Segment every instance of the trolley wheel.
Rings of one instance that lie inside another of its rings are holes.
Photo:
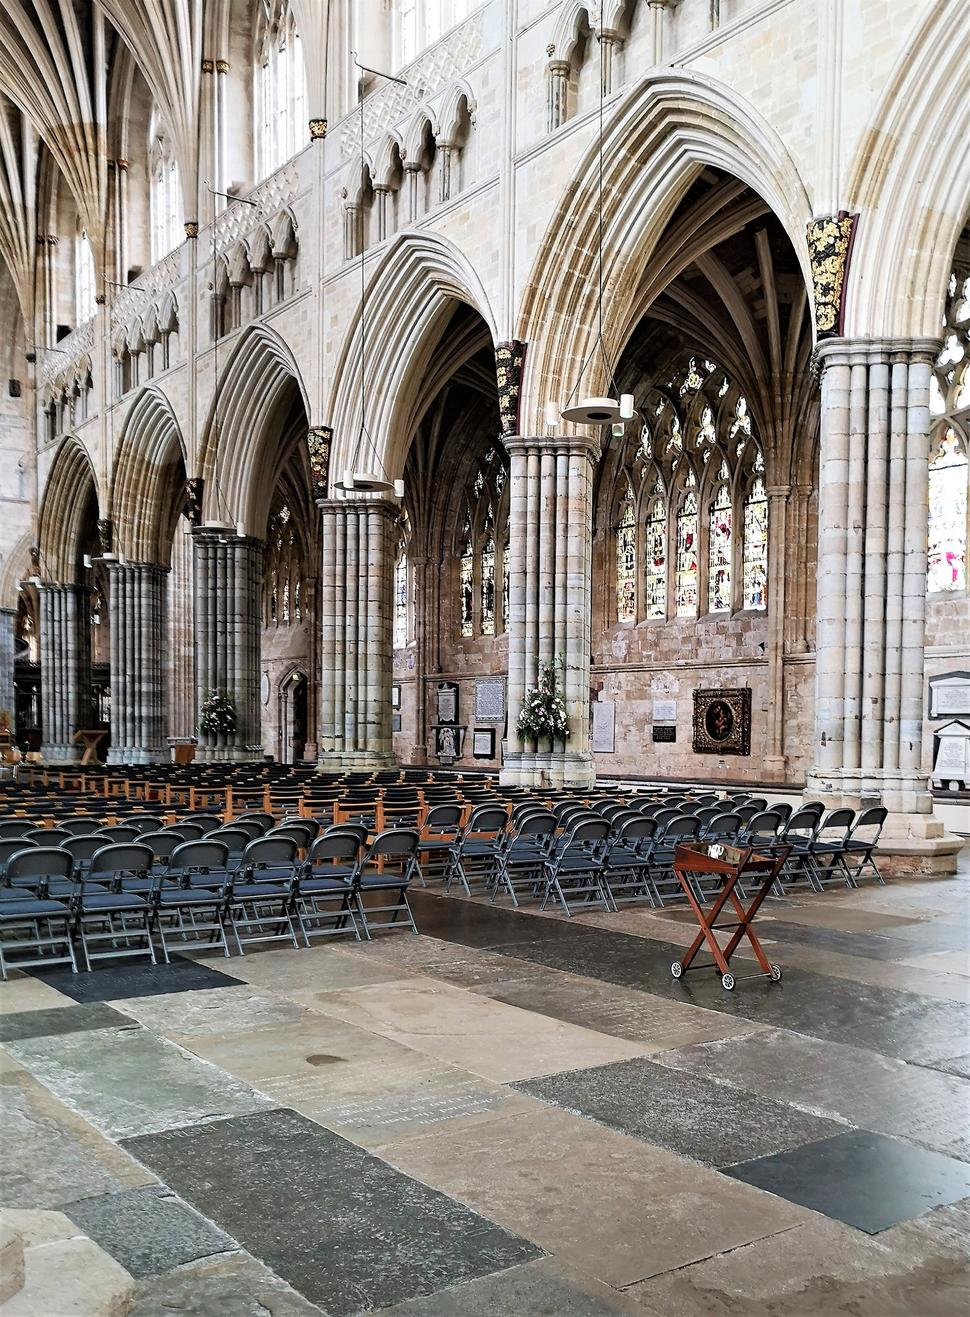
[[[722,987],[726,990],[733,990],[735,986],[735,978],[733,974],[727,973],[721,977]]]
[[[772,964],[770,967],[770,978],[772,982],[777,982],[781,980],[782,976],[782,968],[778,965]]]
[[[679,961],[674,961],[671,965],[671,974],[674,979],[681,979],[683,972],[683,964]]]

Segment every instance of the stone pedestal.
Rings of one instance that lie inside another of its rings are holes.
[[[125,564],[109,562],[109,588],[111,696],[111,744],[108,763],[141,764],[165,760],[165,694],[163,676],[163,658],[166,632],[165,619],[165,569],[151,564]]]
[[[381,768],[393,763],[391,718],[393,530],[399,508],[381,498],[362,498],[317,501],[322,513],[321,636],[320,677],[321,697],[318,763],[322,770]]]
[[[929,388],[932,361],[940,345],[935,340],[865,341],[832,339],[817,349],[822,388],[817,597],[816,735],[814,764],[807,780],[807,795],[856,807],[882,802],[892,815],[885,848],[912,859],[907,871],[918,869],[917,856],[952,868],[955,850],[933,818],[928,774],[922,764],[928,496]]]
[[[39,586],[42,729],[42,755],[49,761],[77,761],[81,752],[73,739],[78,728],[90,726],[90,634],[87,591],[80,585],[44,583]]]
[[[192,531],[194,546],[194,607],[196,650],[196,718],[204,700],[215,690],[231,697],[236,705],[237,731],[230,736],[198,733],[197,759],[204,760],[246,760],[260,757],[259,704],[260,616],[263,580],[261,541],[237,536],[233,530],[204,527]]]
[[[589,707],[593,468],[599,454],[598,436],[539,438],[515,436],[504,439],[510,454],[510,581],[508,734],[500,780],[510,784],[583,787],[591,784],[595,774],[590,746]],[[537,684],[542,662],[561,660],[556,682],[564,689],[570,734],[564,746],[529,747],[521,743],[515,726],[526,693]]]

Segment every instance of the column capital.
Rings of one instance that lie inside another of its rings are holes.
[[[587,456],[591,462],[597,462],[602,452],[599,436],[582,434],[565,435],[565,434],[536,436],[516,435],[502,435],[502,441],[510,454],[518,452],[528,455],[568,455],[575,453]]]
[[[324,513],[352,513],[356,515],[369,512],[376,513],[395,519],[399,516],[401,507],[400,503],[371,495],[352,495],[339,498],[319,498],[315,500],[317,507]]]
[[[830,338],[817,343],[813,356],[813,364],[820,373],[830,366],[851,366],[906,361],[933,361],[943,347],[942,339],[925,337],[907,338],[873,338]]]
[[[778,485],[771,485],[767,487],[766,494],[769,499],[784,499],[788,497],[792,490],[792,485],[780,484]]]

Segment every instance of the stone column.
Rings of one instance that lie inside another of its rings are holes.
[[[40,604],[40,642],[43,754],[47,760],[74,761],[80,756],[81,748],[72,740],[77,730],[90,727],[90,637],[87,592],[82,586],[43,582],[38,589]]]
[[[419,160],[406,159],[402,161],[404,172],[404,189],[406,198],[407,222],[414,223],[420,216],[420,205],[421,165]]]
[[[554,131],[564,123],[568,115],[568,88],[570,69],[568,61],[552,59],[547,66],[547,104],[546,121],[547,131]]]
[[[380,768],[393,763],[391,726],[393,527],[398,508],[378,497],[340,500],[318,499],[322,515],[321,630],[321,706],[318,761],[322,770]]]
[[[108,763],[140,764],[158,762],[165,758],[165,687],[163,679],[166,570],[153,564],[132,564],[113,561],[108,563],[109,582],[111,709],[111,744]]]
[[[953,846],[932,816],[932,799],[922,757],[928,501],[929,387],[932,362],[940,347],[936,340],[830,340],[817,349],[822,387],[817,595],[815,762],[807,780],[807,792],[834,804],[862,805],[881,802],[889,809],[886,852],[910,868],[939,871],[952,864]]]
[[[345,200],[342,207],[343,219],[343,259],[348,262],[358,256],[363,244],[360,239],[360,208],[358,204],[349,200]]]
[[[376,216],[376,238],[378,242],[383,241],[388,235],[388,215],[391,194],[393,190],[388,184],[373,183],[374,205]]]
[[[213,736],[199,731],[197,755],[202,760],[245,760],[260,756],[259,711],[258,703],[263,547],[260,541],[247,537],[238,537],[233,531],[203,526],[192,531],[194,547],[194,609],[196,648],[196,726],[201,705],[213,690],[229,695],[236,705],[237,729],[232,736]]]
[[[456,162],[458,158],[458,148],[453,144],[445,140],[438,140],[436,144],[439,161],[439,194],[438,199],[440,203],[447,202],[451,196]]]
[[[599,453],[599,438],[582,436],[554,437],[505,437],[510,456],[510,612],[509,627],[508,736],[501,781],[508,783],[581,786],[592,783],[594,772],[589,740],[589,701],[593,476]],[[526,692],[537,684],[541,661],[562,659],[557,680],[564,690],[570,734],[565,744],[526,745],[518,738],[516,723]]]
[[[768,742],[765,770],[767,778],[784,782],[786,774],[786,763],[784,749],[784,674],[786,595],[786,566],[788,485],[767,488],[768,512],[768,574],[769,586],[767,602],[768,722]]]
[[[600,32],[602,87],[604,97],[612,94],[616,67],[616,53],[623,48],[623,39],[617,31],[605,29]]]
[[[8,711],[11,734],[14,730],[15,718],[14,662],[15,648],[15,632],[17,613],[14,609],[0,608],[0,710]]]

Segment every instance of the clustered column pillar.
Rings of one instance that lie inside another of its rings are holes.
[[[90,638],[87,613],[87,591],[80,585],[42,583],[38,590],[40,601],[40,640],[43,753],[47,760],[75,760],[81,751],[73,741],[74,734],[90,722]]]
[[[195,587],[194,596],[196,649],[196,718],[203,703],[214,690],[231,697],[236,707],[236,732],[230,735],[198,732],[198,757],[205,760],[250,759],[260,755],[258,700],[260,641],[260,602],[262,595],[262,542],[248,537],[238,537],[232,532],[203,527],[193,531]]]
[[[108,564],[109,580],[111,706],[111,744],[108,762],[136,764],[156,762],[164,757],[165,695],[163,675],[163,638],[165,634],[165,569],[151,564],[124,564],[111,560]]]
[[[935,340],[831,340],[818,347],[822,394],[819,509],[815,762],[808,779],[808,793],[853,805],[881,802],[891,811],[886,833],[908,839],[897,847],[909,857],[944,853],[943,827],[933,820],[928,777],[922,766],[922,741],[928,509],[929,389],[932,362],[940,346]]]
[[[589,785],[595,776],[589,742],[589,704],[593,471],[599,452],[598,440],[587,437],[534,438],[515,436],[504,439],[510,454],[510,585],[508,731],[502,782],[532,785]],[[515,726],[527,692],[537,684],[541,663],[559,660],[557,682],[564,690],[570,734],[564,745],[530,745],[522,743]]]
[[[392,534],[397,508],[382,499],[318,500],[322,515],[321,707],[319,765],[324,769],[381,767],[393,763],[390,704],[392,665],[391,601],[393,554]]]

